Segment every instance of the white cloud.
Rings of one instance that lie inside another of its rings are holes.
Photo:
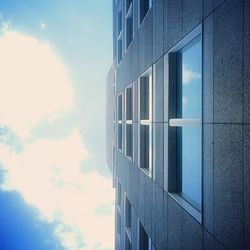
[[[67,70],[58,58],[54,54],[49,44],[41,42],[32,37],[21,34],[17,32],[8,30],[0,38],[0,66],[1,70],[0,79],[0,123],[8,124],[15,132],[18,136],[23,138],[29,136],[30,130],[34,124],[46,117],[54,117],[59,111],[70,110],[73,106],[74,98],[69,76]]]
[[[4,33],[9,30],[10,25],[10,21],[1,21],[0,24],[0,31]],[[2,16],[0,12],[0,20],[3,20],[3,14]]]
[[[201,78],[201,74],[197,72],[193,71],[187,67],[188,66],[184,64],[183,67],[183,74],[182,78],[183,80],[183,84],[189,84],[194,80],[200,80]]]
[[[47,28],[47,24],[45,22],[41,21],[40,24],[40,28],[41,30],[45,30]]]
[[[9,139],[0,134],[0,163],[4,169],[4,180],[1,184],[0,188],[6,192],[16,190],[21,194],[27,203],[33,206],[39,211],[40,219],[50,222],[58,222],[54,234],[66,248],[72,250],[113,249],[114,225],[114,196],[111,181],[96,172],[82,173],[81,168],[82,161],[86,164],[92,155],[83,144],[81,135],[77,128],[72,128],[71,134],[67,137],[55,140],[36,139],[29,143],[27,139],[32,135],[32,130],[37,123],[44,119],[52,122],[74,108],[74,93],[67,70],[53,52],[49,44],[41,42],[32,37],[21,34],[15,31],[6,30],[0,40],[0,66],[1,70],[0,79],[0,125],[3,124],[10,128],[1,131],[9,131]],[[18,151],[13,150],[10,145],[12,136],[22,144],[22,149]],[[100,209],[105,208],[100,214]]]
[[[1,161],[7,174],[3,183],[0,187],[5,191],[16,190],[21,193],[27,203],[34,206],[40,211],[41,219],[51,222],[57,222],[60,224],[56,228],[55,234],[67,249],[94,249],[95,245],[100,245],[99,249],[113,249],[114,220],[113,215],[114,194],[112,188],[111,181],[94,172],[82,174],[80,167],[82,161],[86,161],[88,157],[88,153],[82,144],[80,135],[77,129],[74,129],[69,137],[59,140],[38,140],[30,144],[27,144],[22,152],[18,154],[12,152],[6,147],[0,147]],[[111,207],[112,213],[97,213],[98,208],[105,205]],[[81,247],[83,241],[85,246]]]

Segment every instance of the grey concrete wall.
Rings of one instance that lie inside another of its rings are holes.
[[[152,65],[153,74],[153,177],[151,178],[138,168],[138,154],[134,155],[132,162],[121,152],[116,149],[116,172],[115,177],[119,179],[132,204],[134,213],[133,226],[132,248],[137,250],[138,217],[157,249],[250,249],[250,243],[250,0],[156,0],[142,24],[138,25],[137,9],[138,0],[133,3],[136,9],[134,18],[135,36],[128,50],[124,52],[123,61],[116,67],[117,79],[117,93],[123,91],[129,84],[133,83],[134,94],[138,95],[138,77]],[[171,132],[168,125],[169,103],[172,96],[169,96],[168,67],[169,62],[164,55],[200,23],[202,23],[203,47],[203,189],[202,223],[198,222],[168,194],[169,180],[168,172],[172,170],[169,161],[172,149],[169,143]],[[133,136],[135,152],[138,147],[138,106],[136,102],[133,118],[134,130]]]

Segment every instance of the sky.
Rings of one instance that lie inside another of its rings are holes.
[[[114,191],[112,187],[111,175],[105,161],[105,78],[112,61],[112,11],[111,0],[0,0],[0,145],[0,249],[6,250],[83,249],[113,249],[114,233]]]

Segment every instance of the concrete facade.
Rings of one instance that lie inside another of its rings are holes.
[[[118,193],[116,197],[116,226],[120,231],[116,233],[115,249],[139,249],[139,227],[141,223],[151,241],[153,247],[158,250],[165,249],[250,249],[250,0],[154,0],[142,23],[139,22],[139,6],[141,0],[132,0],[133,14],[133,39],[128,47],[123,43],[121,61],[117,61],[117,25],[118,11],[122,10],[122,23],[120,37],[124,43],[126,36],[126,0],[113,0],[114,50],[114,64],[106,81],[107,91],[107,161],[113,173],[115,188],[120,183],[122,191],[120,205],[118,205]],[[169,52],[198,27],[202,30],[202,204],[199,219],[171,194],[172,172],[176,171],[173,156],[175,152],[172,142],[173,133],[168,121],[172,116],[174,99],[171,89]],[[139,155],[139,129],[140,123],[138,97],[140,76],[150,68],[152,74],[152,118],[151,122],[152,134],[152,170],[149,174],[140,168]],[[126,133],[125,135],[126,120],[124,108],[125,96],[125,89],[132,85],[133,92],[133,117],[131,122],[133,129],[133,156],[128,158],[125,154]],[[131,246],[125,248],[126,234],[125,198],[130,200],[132,208],[132,223],[128,233]],[[117,98],[122,92],[123,98],[122,120],[118,121]],[[118,123],[122,128],[122,149],[117,149]]]

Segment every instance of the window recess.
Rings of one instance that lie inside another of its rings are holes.
[[[201,26],[199,26],[178,44],[168,53],[169,60],[169,95],[175,96],[169,104],[169,139],[171,154],[175,157],[169,157],[169,191],[173,198],[200,222],[201,220],[202,198],[202,49]]]
[[[152,72],[151,68],[145,72],[139,79],[139,99],[138,97],[139,105],[139,151],[138,149],[139,155],[139,167],[143,170],[149,175],[152,176]]]

